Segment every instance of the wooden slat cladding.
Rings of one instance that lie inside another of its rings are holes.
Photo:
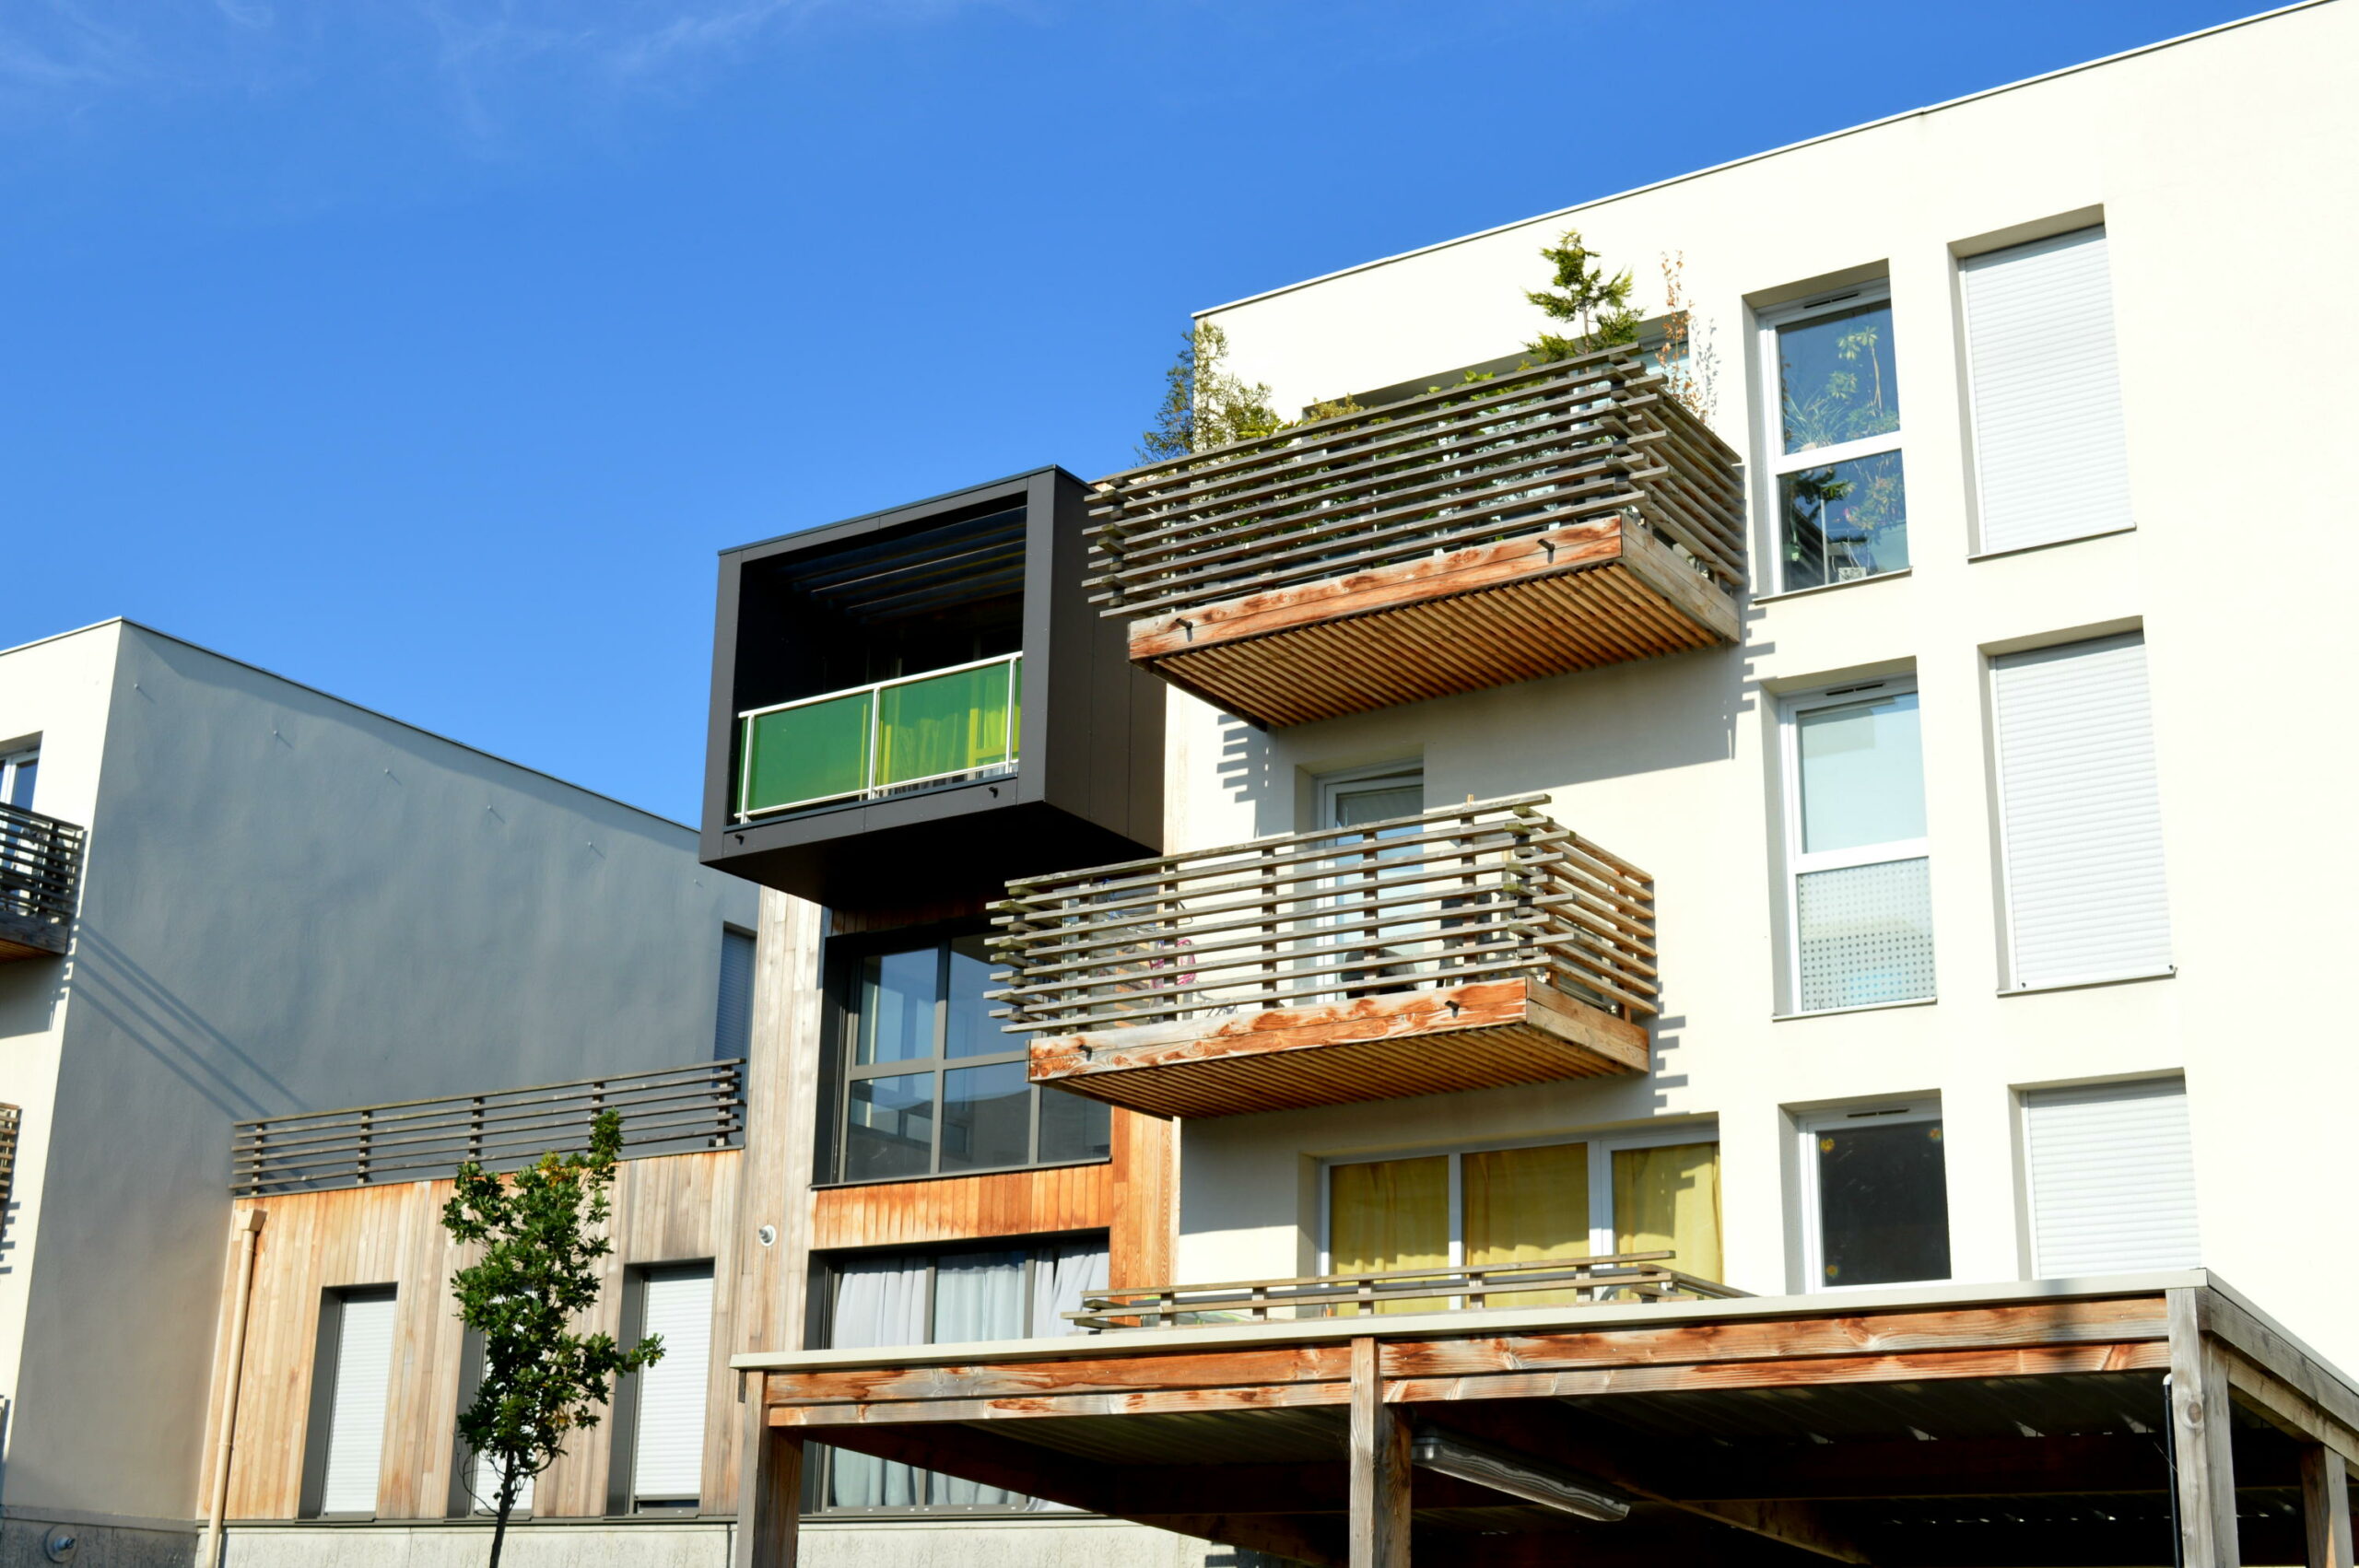
[[[451,1276],[468,1258],[451,1245],[439,1221],[452,1183],[441,1180],[261,1198],[250,1205],[265,1211],[250,1303],[228,1509],[234,1519],[288,1519],[298,1515],[319,1314],[326,1291],[392,1283],[397,1290],[393,1371],[379,1494],[381,1518],[424,1519],[445,1517],[451,1499],[463,1332],[451,1296]],[[720,1280],[734,1273],[739,1152],[722,1151],[627,1162],[618,1172],[610,1229],[616,1246],[593,1327],[618,1333],[622,1274],[628,1267],[712,1258]],[[724,1512],[735,1505],[736,1384],[726,1364],[733,1296],[717,1289],[702,1507]],[[534,1507],[545,1516],[603,1515],[611,1427],[578,1433],[569,1453],[538,1480]]]
[[[20,807],[0,802],[0,962],[52,956],[65,954],[86,837],[83,827]]]
[[[1212,1025],[1166,1024],[1039,1041],[1031,1047],[1032,1080],[1159,1117],[1211,1117],[1644,1071],[1649,1063],[1647,1031],[1529,980],[1519,979],[1219,1019]]]
[[[1259,723],[1286,724],[1737,638],[1734,597],[1745,581],[1743,502],[1738,455],[1666,392],[1635,349],[1619,348],[1463,385],[1114,475],[1093,489],[1093,585],[1107,614],[1130,617],[1132,659]]]
[[[814,1250],[923,1246],[954,1241],[1108,1228],[1112,1220],[1113,1166],[1099,1163],[1040,1169],[825,1188],[814,1193]]]
[[[1158,1116],[1226,1114],[1648,1070],[1647,1019],[1658,1010],[1653,882],[1643,871],[1541,814],[1548,797],[1534,795],[1443,808],[1390,821],[1295,835],[1012,883],[992,940],[1010,983],[999,992],[1011,1030],[1047,1036],[1031,1048],[1031,1078]]]

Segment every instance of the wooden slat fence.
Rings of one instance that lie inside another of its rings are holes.
[[[84,828],[18,806],[0,804],[0,917],[8,918],[12,934],[22,940],[29,927],[37,931],[44,928],[53,932],[59,950],[63,950],[65,928],[71,920],[85,838]]]
[[[1621,347],[1457,386],[1115,474],[1093,486],[1090,585],[1108,616],[1159,615],[1619,514],[1646,527],[1731,594],[1744,582],[1744,506],[1739,455],[1672,396],[1636,347]]]
[[[627,1157],[729,1147],[744,1130],[744,1061],[734,1059],[531,1087],[237,1122],[233,1129],[233,1194],[244,1197],[417,1179],[448,1173],[469,1160],[498,1170],[529,1164],[546,1151],[581,1148],[597,1116],[609,1109],[621,1113]]]
[[[992,992],[1009,1032],[1070,1034],[1528,976],[1619,1015],[1637,1019],[1657,1012],[1654,887],[1649,874],[1545,817],[1543,794],[1435,809],[1410,816],[1010,883],[992,940],[1005,989]]]
[[[1062,1315],[1086,1331],[1347,1316],[1391,1307],[1481,1309],[1502,1306],[1742,1297],[1748,1293],[1672,1270],[1674,1252],[1656,1251],[1606,1256],[1192,1285],[1162,1285],[1086,1294],[1080,1310]]]

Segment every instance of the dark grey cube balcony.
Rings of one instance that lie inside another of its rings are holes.
[[[992,893],[1005,880],[1158,851],[1162,812],[1163,686],[1130,663],[1123,628],[1096,614],[1086,597],[1086,486],[1052,466],[921,502],[725,552],[722,557],[701,855],[705,864],[844,910],[908,907]]]

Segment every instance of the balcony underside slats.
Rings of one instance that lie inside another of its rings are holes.
[[[1532,981],[1519,978],[1369,998],[1331,1006],[1267,1012],[1203,1023],[1151,1025],[1037,1042],[1032,1048],[1031,1079],[1126,1108],[1168,1117],[1205,1117],[1645,1071],[1649,1059],[1646,1030]]]
[[[1656,542],[1613,521],[1528,540],[1209,606],[1180,629],[1140,622],[1132,641],[1133,657],[1182,689],[1262,724],[1281,727],[1736,641],[1735,608]],[[1591,559],[1566,559],[1579,544],[1590,546]]]

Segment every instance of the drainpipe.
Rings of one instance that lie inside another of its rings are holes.
[[[226,1353],[223,1402],[218,1429],[206,1533],[197,1559],[200,1568],[217,1568],[221,1559],[231,1458],[241,1380],[242,1357],[258,1235],[266,1215],[261,1209],[247,1209],[232,1222],[239,1239],[237,1280],[231,1308],[230,1334]]]

